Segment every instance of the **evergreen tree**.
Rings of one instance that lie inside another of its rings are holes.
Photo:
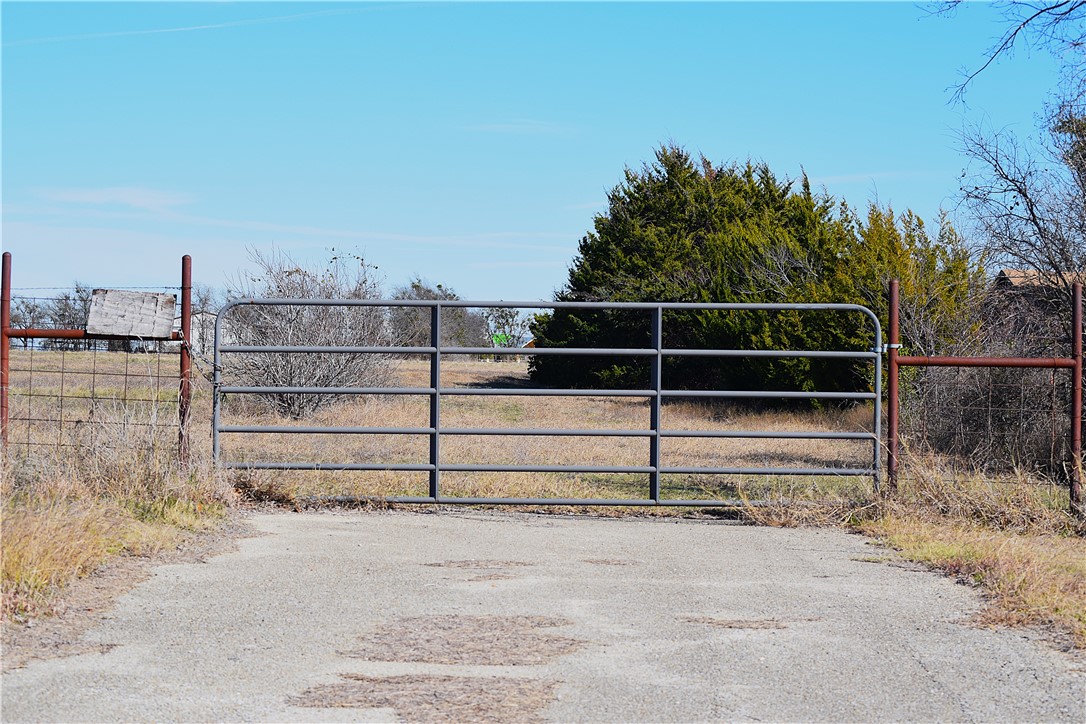
[[[865,225],[845,204],[812,192],[805,176],[797,183],[777,178],[765,164],[749,163],[717,166],[703,158],[697,164],[682,148],[665,146],[640,171],[626,170],[624,182],[608,193],[608,212],[596,217],[593,231],[583,238],[558,301],[590,301],[859,303],[885,313],[885,282],[900,274],[918,278],[914,286],[938,284],[951,288],[977,270],[947,223],[937,241],[930,240],[916,216],[906,213],[899,222],[890,211],[872,207]],[[860,314],[793,311],[668,311],[664,319],[664,346],[670,348],[865,350],[871,345],[870,325]],[[800,358],[710,357],[665,358],[664,387],[677,388],[855,391],[869,384],[870,366],[861,362],[845,367],[840,360]],[[562,309],[536,317],[531,328],[539,346],[646,348],[651,345],[651,320],[648,312]],[[649,363],[642,358],[558,356],[533,357],[531,372],[537,382],[558,386],[648,386]],[[917,267],[932,266],[925,277]],[[946,291],[939,303],[954,295]]]

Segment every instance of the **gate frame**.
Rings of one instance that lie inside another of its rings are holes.
[[[1083,284],[1077,281],[1072,285],[1072,355],[1068,357],[1040,358],[925,356],[905,356],[898,353],[901,348],[899,326],[900,288],[899,280],[890,280],[889,293],[888,365],[887,480],[891,492],[897,488],[900,444],[899,423],[900,409],[899,372],[901,366],[940,366],[963,367],[1071,369],[1072,379],[1071,404],[1071,475],[1069,490],[1071,512],[1081,517],[1086,517],[1082,491],[1083,465],[1082,444],[1083,386]]]
[[[727,501],[660,498],[661,474],[831,475],[872,477],[876,492],[880,489],[882,330],[877,316],[868,308],[855,304],[645,303],[431,300],[240,299],[226,305],[217,313],[214,340],[212,442],[214,465],[222,469],[402,471],[429,472],[428,496],[373,497],[391,503],[720,507]],[[441,345],[441,310],[445,308],[582,309],[652,311],[652,348],[532,348],[530,355],[651,357],[652,389],[550,389],[452,388],[440,386],[441,359],[443,355],[524,355],[521,347],[465,347]],[[427,346],[343,346],[223,345],[223,320],[232,309],[248,306],[325,306],[430,308],[431,312],[431,344]],[[756,350],[663,348],[663,310],[748,311],[814,311],[859,313],[870,321],[873,344],[869,350]],[[680,356],[868,359],[874,363],[873,392],[737,391],[666,390],[662,388],[663,358]],[[417,388],[347,388],[232,386],[222,384],[223,353],[338,353],[430,355],[430,386]],[[761,399],[849,399],[873,401],[873,432],[818,432],[662,430],[659,420],[663,397]],[[306,394],[381,394],[430,396],[430,427],[421,428],[380,428],[236,425],[221,425],[222,394],[257,394],[270,392]],[[517,428],[441,428],[440,398],[459,395],[638,397],[651,398],[649,430]],[[669,467],[660,465],[660,441],[664,437],[869,440],[873,445],[869,468],[721,468]],[[650,438],[649,466],[582,466],[441,464],[440,443],[442,435],[577,436],[642,437]],[[221,433],[346,434],[430,435],[430,461],[426,464],[247,462],[222,461]],[[442,497],[439,480],[442,472],[521,472],[648,473],[648,497],[640,499],[598,499]]]

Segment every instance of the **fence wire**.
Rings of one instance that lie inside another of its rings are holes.
[[[1035,369],[929,368],[911,371],[902,385],[901,433],[907,457],[938,455],[945,467],[959,475],[982,474],[1019,480],[1034,476],[1063,482],[1067,480],[1070,457],[1070,405],[1071,383],[1069,370]]]
[[[17,338],[11,339],[7,450],[28,455],[37,450],[90,447],[106,449],[176,447],[178,431],[179,374],[179,343],[134,340],[49,339]],[[72,310],[73,320],[47,311],[61,299],[71,299],[76,295],[62,294],[49,298],[13,297],[13,310],[42,310],[39,317],[20,317],[13,314],[12,328],[61,329],[82,327],[86,319],[79,320],[80,309]]]

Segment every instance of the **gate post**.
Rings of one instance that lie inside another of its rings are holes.
[[[11,261],[12,257],[10,252],[4,252],[2,256],[2,272],[0,272],[2,291],[0,295],[0,444],[6,445],[8,437],[10,371],[10,341],[9,334],[10,324],[11,288]]]
[[[887,474],[888,490],[892,492],[897,491],[899,443],[899,378],[898,351],[900,347],[899,334],[899,281],[895,279],[890,281],[889,294],[889,323],[887,353],[888,360],[887,407]]]
[[[1072,335],[1073,378],[1072,383],[1071,420],[1072,425],[1071,438],[1072,467],[1070,485],[1070,501],[1072,512],[1080,516],[1086,515],[1086,508],[1083,504],[1082,493],[1083,462],[1082,447],[1083,397],[1083,353],[1082,282],[1076,281],[1073,286]]]
[[[185,254],[182,258],[181,287],[181,306],[180,329],[181,341],[178,416],[179,420],[178,451],[179,461],[182,466],[187,466],[189,461],[189,447],[188,426],[191,397],[191,289],[192,285],[191,270],[191,257]]]

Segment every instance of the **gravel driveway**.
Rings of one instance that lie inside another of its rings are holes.
[[[1022,632],[977,629],[967,621],[981,603],[974,590],[898,562],[885,550],[841,531],[768,529],[719,522],[444,511],[428,512],[261,514],[250,521],[263,535],[241,540],[237,550],[202,562],[158,567],[151,578],[121,597],[107,619],[84,635],[96,652],[32,663],[2,676],[2,721],[138,720],[143,721],[548,721],[861,720],[1086,721],[1086,673],[1069,658]]]

